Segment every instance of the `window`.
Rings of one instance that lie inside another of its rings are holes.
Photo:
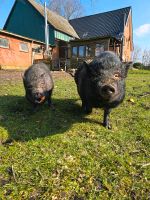
[[[7,48],[9,48],[9,40],[5,38],[0,38],[0,47]]]
[[[85,46],[79,46],[79,57],[84,57],[85,53]]]
[[[32,50],[34,52],[36,53],[34,54],[39,54],[43,53],[43,49],[41,45],[34,44]]]
[[[100,53],[104,52],[104,45],[98,44],[96,44],[95,53],[95,55],[96,57],[100,55]]]
[[[77,56],[77,47],[75,46],[73,47],[72,48],[72,56],[75,57]]]
[[[29,51],[28,46],[28,44],[26,43],[20,43],[20,51],[27,52]]]
[[[86,46],[86,57],[92,56],[92,50],[90,46]]]

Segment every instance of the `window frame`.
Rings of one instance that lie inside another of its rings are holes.
[[[78,57],[83,58],[85,57],[85,45],[82,45],[78,46]],[[80,54],[80,47],[83,47],[83,56],[81,55]]]
[[[78,55],[78,46],[72,46],[72,57],[77,57]],[[76,55],[74,55],[73,50],[75,47],[76,49]]]
[[[90,45],[86,45],[85,48],[85,57],[92,57],[92,47]]]
[[[101,53],[105,51],[105,47],[104,44],[96,43],[95,47],[95,56],[98,57]],[[99,47],[99,54],[96,54],[97,52],[96,51],[97,47],[98,49]],[[103,49],[103,51],[100,50],[102,47]]]
[[[43,54],[43,50],[42,46],[38,44],[34,44],[32,48],[32,53],[33,51],[36,55],[40,55]]]
[[[22,52],[28,53],[29,51],[29,48],[28,43],[24,42],[20,42],[19,45],[19,50]],[[28,49],[28,50],[24,50],[21,48],[21,44],[23,44],[27,45]]]
[[[2,48],[9,49],[10,47],[10,43],[8,38],[6,38],[0,37],[0,39],[6,40],[8,42],[8,46],[4,46],[0,44],[0,48]]]

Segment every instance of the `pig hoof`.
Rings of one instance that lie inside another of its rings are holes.
[[[109,124],[103,123],[103,126],[108,129],[112,129],[112,126]]]
[[[107,126],[108,129],[112,129],[112,126],[110,125]]]
[[[90,108],[84,107],[83,109],[86,114],[90,114],[92,111],[92,109]]]
[[[55,106],[51,104],[50,106],[49,106],[52,111],[55,111]]]

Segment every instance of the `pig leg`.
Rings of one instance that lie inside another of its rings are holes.
[[[48,101],[48,106],[53,110],[55,110],[55,106],[53,104],[51,100],[51,97],[49,97],[47,101]]]
[[[52,104],[51,97],[52,92],[50,91],[48,91],[47,95],[47,99],[48,105],[50,108]]]
[[[47,100],[49,108],[50,107],[51,107],[52,104],[51,97],[50,95]]]
[[[111,127],[109,123],[109,115],[111,111],[111,109],[109,109],[105,108],[104,111],[104,117],[103,122],[103,126],[109,129],[111,129]]]
[[[55,110],[55,108],[52,102],[51,97],[52,91],[50,91],[48,96],[47,103],[48,101],[48,106],[51,107],[52,110]]]
[[[34,113],[38,111],[38,105],[34,103],[31,105],[33,105],[32,108],[32,112]]]
[[[82,101],[82,108],[86,114],[90,114],[92,112],[92,108],[88,103],[83,100]]]

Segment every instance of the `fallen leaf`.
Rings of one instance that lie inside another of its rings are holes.
[[[132,103],[135,103],[134,99],[132,98],[131,97],[128,101]]]

